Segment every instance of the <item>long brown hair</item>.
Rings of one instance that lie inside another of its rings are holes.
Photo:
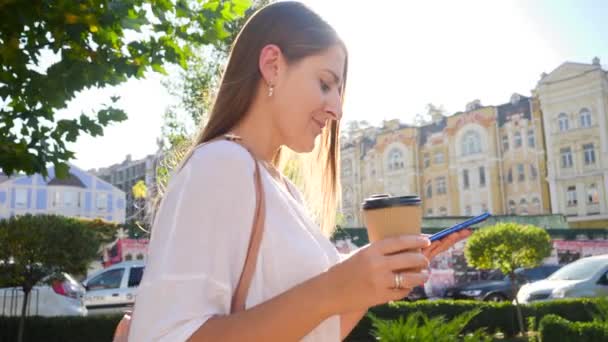
[[[257,58],[265,45],[273,44],[278,46],[289,64],[297,62],[304,58],[318,54],[335,45],[342,46],[347,57],[347,49],[333,28],[314,12],[301,3],[284,1],[271,4],[260,9],[247,21],[233,43],[226,67],[207,123],[199,132],[183,161],[187,160],[197,146],[229,132],[241,121],[252,103],[261,79]],[[314,150],[303,158],[291,159],[297,162],[304,192],[310,209],[317,217],[323,232],[328,236],[335,230],[335,220],[340,191],[339,174],[339,122],[334,121],[324,129]],[[282,146],[273,157],[273,164],[280,169],[284,166],[288,158],[295,155]],[[346,83],[348,56],[345,63],[343,89]]]

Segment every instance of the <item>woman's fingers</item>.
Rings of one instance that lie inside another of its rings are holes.
[[[451,247],[458,242],[470,236],[472,233],[470,229],[466,229],[449,235],[446,237],[438,241],[434,241],[431,245],[423,250],[423,253],[427,258],[432,259],[438,254],[445,251]]]
[[[402,274],[401,279],[401,288],[406,289],[411,289],[417,286],[424,284],[428,280],[429,276],[427,272],[409,272],[400,272]],[[387,272],[385,278],[386,288],[392,290],[399,290],[395,288],[396,282],[396,276],[399,272],[392,273]]]
[[[387,257],[387,265],[389,269],[393,271],[407,269],[425,269],[429,267],[429,262],[427,258],[421,253],[415,252],[404,252],[402,253],[394,254]]]
[[[427,248],[430,244],[428,238],[422,235],[403,235],[395,237],[390,237],[375,243],[378,247],[382,254],[386,255],[396,253],[405,250]]]

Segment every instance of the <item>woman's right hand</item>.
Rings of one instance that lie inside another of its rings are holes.
[[[402,235],[375,242],[363,247],[341,262],[332,267],[327,273],[332,294],[332,304],[338,314],[358,310],[366,310],[370,307],[394,300],[399,300],[405,297],[413,287],[423,284],[429,277],[427,270],[429,263],[426,257],[422,254],[421,249],[430,245],[428,238],[422,235]],[[402,289],[395,289],[395,274],[400,272],[403,274],[403,279]]]

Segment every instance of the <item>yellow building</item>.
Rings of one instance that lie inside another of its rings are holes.
[[[546,214],[550,213],[550,202],[547,183],[544,179],[546,174],[546,160],[541,112],[537,100],[514,94],[510,102],[497,107],[499,136],[498,144],[501,151],[501,177],[502,181],[501,188],[503,196],[502,201],[506,206],[503,211],[509,214],[530,215]]]
[[[535,92],[540,101],[546,138],[548,181],[553,213],[562,213],[568,216],[568,220],[579,226],[585,226],[586,221],[590,227],[595,221],[608,221],[608,106],[608,81],[607,72],[601,68],[599,59],[595,58],[591,64],[566,62],[548,74],[544,74],[536,87]]]
[[[371,127],[354,132],[343,139],[341,152],[343,196],[342,210],[347,226],[363,226],[359,208],[364,198],[376,193],[387,193],[394,195],[419,194],[423,200],[424,216],[438,216],[475,215],[487,211],[496,214],[506,214],[510,212],[521,214],[540,214],[549,212],[547,188],[544,176],[544,149],[540,111],[530,98],[514,95],[509,103],[497,107],[481,105],[477,100],[467,105],[466,111],[445,117],[438,113],[433,113],[431,123],[418,127],[401,124],[398,120],[387,121],[379,128]],[[503,159],[503,135],[513,142],[513,148],[504,150],[505,154]],[[506,185],[508,173],[516,172],[515,181]],[[519,165],[525,165],[522,178]],[[509,208],[507,203],[516,203],[515,208]]]

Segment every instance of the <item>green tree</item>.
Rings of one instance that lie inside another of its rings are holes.
[[[174,64],[186,69],[188,60],[193,54],[192,46],[210,45],[224,47],[224,41],[232,38],[232,22],[240,17],[250,6],[249,0],[156,0],[20,1],[8,0],[0,3],[0,168],[8,175],[21,171],[28,174],[39,173],[46,176],[47,164],[53,163],[58,176],[67,176],[67,162],[75,156],[66,146],[66,142],[75,142],[81,133],[100,136],[107,125],[125,120],[127,114],[115,105],[119,98],[113,96],[106,105],[91,115],[83,113],[76,119],[58,119],[54,112],[65,107],[79,91],[92,87],[116,86],[131,77],[142,78],[148,70],[165,73],[165,64]],[[41,56],[52,54],[59,60],[46,67],[49,61]]]
[[[465,249],[465,257],[469,265],[481,269],[499,269],[504,274],[509,276],[513,295],[515,299],[519,326],[522,333],[524,333],[523,317],[516,294],[516,283],[515,270],[520,267],[529,268],[539,266],[546,257],[550,256],[552,248],[552,243],[549,235],[544,229],[530,225],[523,225],[515,223],[498,223],[498,224],[478,230],[468,240]]]
[[[53,215],[29,215],[15,216],[8,219],[0,220],[0,273],[0,282],[5,286],[19,286],[23,290],[24,296],[19,327],[18,340],[22,342],[24,329],[26,309],[32,288],[40,282],[51,282],[64,272],[77,275],[85,275],[88,266],[99,254],[100,248],[103,244],[111,241],[116,230],[116,225],[99,220],[90,221]]]
[[[167,108],[163,117],[160,140],[163,157],[157,170],[157,178],[158,192],[163,193],[167,183],[171,170],[179,164],[190,146],[197,127],[204,126],[208,118],[216,91],[221,78],[221,72],[228,58],[231,45],[244,24],[256,10],[272,2],[272,0],[253,0],[243,16],[236,18],[225,25],[227,37],[216,44],[210,45],[193,45],[192,50],[197,52],[190,55],[186,61],[187,67],[179,72],[177,76],[164,82],[165,86],[169,92],[178,99],[178,104]]]

